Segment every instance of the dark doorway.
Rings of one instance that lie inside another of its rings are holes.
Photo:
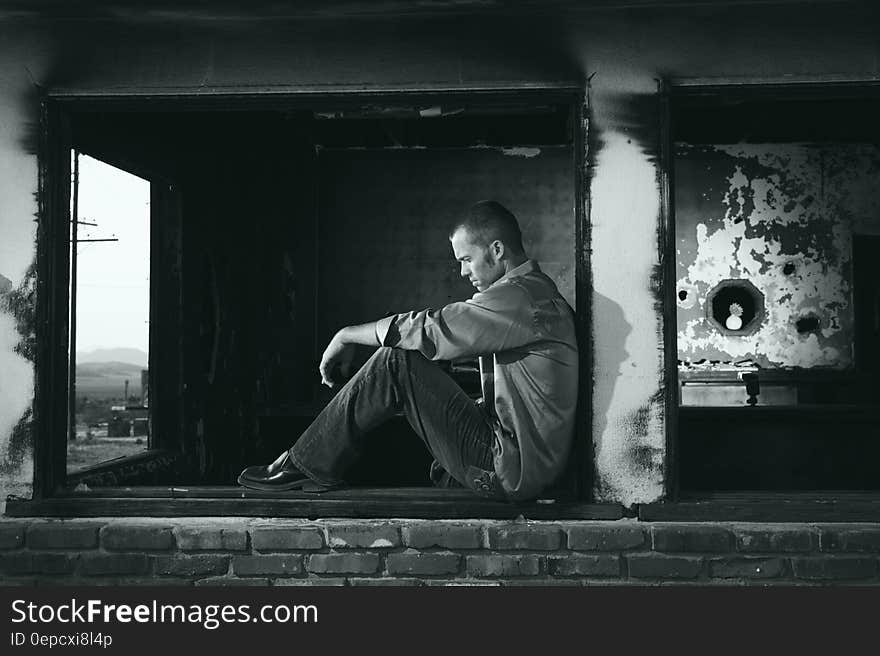
[[[856,310],[855,317],[855,353],[858,371],[866,373],[880,374],[880,236],[856,234],[853,238],[853,297]]]

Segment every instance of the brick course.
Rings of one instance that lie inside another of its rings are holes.
[[[592,555],[574,555],[568,554],[563,556],[553,556],[548,561],[549,574],[562,577],[616,577],[620,575],[620,557],[606,554]]]
[[[816,549],[818,545],[818,532],[811,528],[778,528],[776,529],[742,529],[734,531],[736,550],[743,552],[781,552],[785,553],[794,552],[808,552]]]
[[[256,556],[237,556],[232,560],[233,573],[238,576],[259,576],[274,575],[289,576],[300,573],[302,569],[302,555],[258,555]]]
[[[98,575],[102,576],[147,574],[150,570],[150,562],[145,554],[115,554],[89,553],[81,556],[80,565],[80,573],[87,575]]]
[[[535,576],[541,573],[541,559],[535,555],[517,555],[493,554],[491,555],[480,555],[468,556],[466,562],[467,573],[474,577],[510,577]]]
[[[559,549],[562,543],[561,539],[562,535],[558,527],[534,523],[518,525],[489,527],[488,532],[488,545],[489,549],[510,550],[552,551]]]
[[[867,552],[880,552],[880,528],[870,529],[835,528],[823,530],[821,536],[821,550],[826,551]]]
[[[758,579],[775,578],[782,576],[785,572],[787,564],[786,560],[782,558],[736,557],[734,558],[718,558],[710,561],[710,576],[718,578],[754,578]]]
[[[9,523],[7,524],[0,524],[0,550],[10,550],[20,548],[24,543],[24,536],[26,524],[20,523]]]
[[[654,550],[664,552],[725,552],[731,550],[732,538],[730,531],[723,527],[700,525],[657,525],[652,527],[652,545]]]
[[[876,558],[841,556],[822,556],[818,557],[807,557],[793,559],[794,575],[799,578],[816,580],[835,581],[871,578],[876,577],[878,565]]]
[[[244,529],[229,529],[205,527],[176,527],[174,531],[176,542],[179,549],[183,551],[246,551],[248,534]]]
[[[307,568],[309,572],[320,574],[369,574],[378,572],[380,562],[379,554],[371,553],[331,553],[329,554],[315,554],[309,557]]]
[[[373,525],[367,524],[332,524],[327,527],[327,543],[332,548],[369,548],[376,549],[397,547],[401,545],[400,530],[398,526],[377,524]]]
[[[482,532],[479,524],[451,524],[444,522],[423,522],[403,527],[402,531],[404,544],[415,549],[422,549],[436,547],[450,549],[476,549],[482,546]]]
[[[703,564],[703,558],[694,556],[673,556],[655,553],[635,554],[627,557],[630,577],[642,579],[695,579],[700,574]]]
[[[123,551],[160,550],[169,550],[175,545],[171,527],[145,526],[122,524],[110,524],[101,529],[100,533],[101,539],[101,544],[105,549]]]
[[[324,547],[323,533],[317,528],[306,528],[261,527],[251,530],[251,538],[254,549],[258,551],[276,552],[281,551],[310,550],[318,550]]]
[[[454,574],[459,570],[461,556],[453,553],[414,553],[401,553],[389,554],[386,559],[387,570],[390,575],[431,575]]]
[[[642,527],[633,525],[606,525],[596,522],[588,525],[574,526],[567,529],[567,536],[568,548],[573,550],[594,551],[619,551],[633,549],[641,547],[645,544],[645,533]]]
[[[229,565],[229,557],[221,555],[177,555],[175,556],[160,556],[155,558],[155,573],[159,575],[182,576],[187,577],[226,573]]]
[[[380,520],[329,520],[221,518],[68,519],[0,520],[0,581],[5,585],[40,585],[46,583],[110,585],[332,585],[336,586],[495,585],[749,585],[826,585],[836,583],[880,585],[880,524],[867,524],[651,523],[633,520],[599,521]]]
[[[101,525],[75,524],[71,525],[64,521],[33,525],[28,528],[26,540],[27,546],[32,549],[89,549],[98,547],[98,532]]]
[[[0,572],[6,577],[13,577],[22,575],[35,574],[58,575],[72,573],[78,557],[65,554],[49,553],[15,552],[16,553],[0,554]]]

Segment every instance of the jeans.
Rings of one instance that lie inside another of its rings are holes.
[[[365,433],[381,424],[402,410],[412,428],[421,438],[432,455],[453,478],[464,486],[490,496],[498,496],[492,462],[493,430],[486,415],[448,375],[418,352],[384,347],[379,349],[340,390],[289,450],[290,459],[297,468],[318,484],[327,486],[340,485],[345,471],[358,457]]]

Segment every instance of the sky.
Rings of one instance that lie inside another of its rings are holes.
[[[149,182],[84,155],[79,155],[79,220],[99,224],[95,226],[79,225],[78,239],[117,238],[117,242],[80,243],[78,247],[77,316],[76,350],[81,353],[101,348],[137,348],[147,353],[149,332],[150,186]]]

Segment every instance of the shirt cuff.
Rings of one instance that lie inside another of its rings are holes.
[[[391,344],[387,343],[389,338],[394,336],[388,334],[393,324],[396,317],[395,315],[390,315],[392,316],[385,317],[376,321],[376,336],[380,346],[394,346]]]

